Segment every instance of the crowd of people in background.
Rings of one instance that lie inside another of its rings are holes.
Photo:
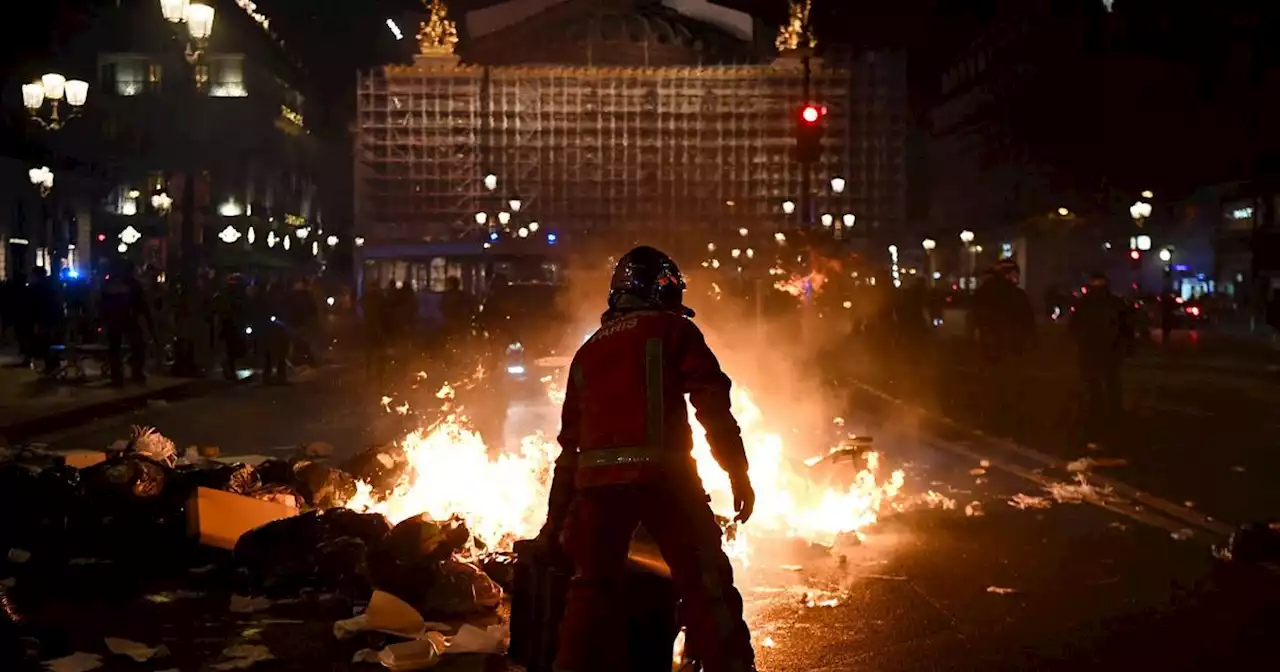
[[[264,384],[286,383],[290,368],[317,364],[315,340],[323,300],[310,277],[201,272],[190,298],[182,297],[160,272],[149,268],[137,269],[131,261],[120,257],[84,277],[67,273],[52,278],[44,268],[34,268],[25,281],[0,281],[0,341],[16,346],[20,367],[37,367],[46,378],[55,379],[65,372],[68,360],[92,359],[100,362],[103,376],[116,386],[145,382],[148,368],[163,370],[174,359],[174,346],[187,310],[193,311],[188,323],[195,349],[221,364],[222,374],[230,380],[242,380],[246,369],[259,371]]]

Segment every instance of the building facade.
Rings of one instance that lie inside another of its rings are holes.
[[[291,60],[270,29],[270,19],[248,0],[205,0],[215,11],[212,33],[202,44],[190,40],[185,23],[166,21],[159,3],[129,3],[104,12],[61,60],[69,73],[89,82],[89,98],[79,119],[70,120],[63,130],[45,137],[55,178],[54,196],[76,218],[66,243],[56,240],[31,246],[36,250],[49,250],[50,268],[60,265],[77,273],[119,254],[161,270],[174,266],[180,248],[184,213],[192,215],[199,263],[212,267],[292,267],[323,255],[326,248],[322,210],[315,185],[320,147],[306,127],[305,72]],[[183,203],[188,185],[194,185],[193,203]]]
[[[355,159],[357,214],[363,272],[371,282],[410,282],[435,289],[444,283],[438,269],[473,283],[483,273],[452,257],[537,254],[551,251],[602,259],[639,239],[678,250],[704,248],[709,236],[742,230],[772,233],[799,224],[801,195],[805,169],[794,158],[795,126],[805,95],[805,62],[795,54],[778,55],[773,32],[749,15],[701,0],[514,0],[460,15],[456,24],[431,16],[423,23],[423,47],[411,65],[385,67],[359,77]],[[810,99],[826,108],[823,149],[809,176],[814,218],[827,214],[841,226],[848,213],[866,230],[899,224],[905,196],[901,143],[884,82],[899,75],[889,59],[822,56],[809,61]]]

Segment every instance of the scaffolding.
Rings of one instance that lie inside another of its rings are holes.
[[[358,225],[365,237],[405,241],[477,239],[488,233],[509,199],[520,199],[522,217],[565,235],[610,232],[670,240],[692,230],[734,230],[757,222],[781,228],[787,225],[782,202],[799,198],[802,168],[793,158],[795,113],[803,97],[804,75],[798,59],[783,58],[772,64],[682,67],[471,66],[451,57],[424,55],[411,66],[388,66],[360,77],[358,84],[358,131],[356,138]],[[817,187],[842,171],[849,156],[851,91],[849,70],[816,63],[812,77],[814,98],[829,108],[824,154],[813,170]],[[817,206],[837,197],[817,189]],[[495,190],[485,184],[489,174],[498,178]],[[486,213],[484,225],[476,223],[479,212]]]

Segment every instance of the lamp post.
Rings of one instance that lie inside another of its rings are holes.
[[[179,27],[185,23],[187,39],[184,52],[184,57],[188,63],[193,65],[198,62],[207,44],[212,32],[215,15],[215,11],[212,6],[201,3],[192,3],[187,0],[160,0],[161,11],[163,16],[180,35],[184,31]]]
[[[198,362],[197,347],[198,319],[195,289],[198,273],[196,235],[196,159],[197,141],[189,140],[181,199],[179,282],[179,326],[174,348],[173,375],[183,377],[199,377],[204,374]],[[199,62],[211,37],[214,24],[215,11],[212,6],[187,0],[158,0],[162,15],[174,30],[176,39],[181,39],[185,33],[184,61],[193,67]],[[188,77],[188,88],[185,92],[192,110],[199,108],[195,77]]]
[[[922,246],[926,253],[928,272],[928,283],[930,287],[935,287],[935,263],[934,250],[936,249],[937,243],[934,239],[926,238],[922,242]]]
[[[975,238],[974,232],[967,230],[963,230],[959,235],[965,250],[968,259],[967,264],[966,275],[969,280],[970,290],[974,282],[974,274],[976,270],[976,254],[972,245]]]
[[[43,75],[39,80],[21,86],[23,104],[33,121],[46,130],[55,131],[61,129],[68,120],[77,116],[87,100],[89,86],[87,82],[75,79],[69,80],[60,74],[52,72]],[[71,108],[69,115],[65,117],[61,115],[63,101]]]
[[[54,174],[47,166],[36,167],[28,170],[29,180],[38,190],[41,200],[42,213],[44,221],[44,238],[43,245],[37,247],[37,265],[43,265],[52,276],[54,271],[53,266],[53,260],[60,258],[57,249],[53,212],[49,203],[54,181]],[[43,250],[43,261],[41,255],[39,250]]]

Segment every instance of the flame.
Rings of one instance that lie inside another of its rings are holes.
[[[798,298],[821,294],[823,287],[827,280],[826,274],[815,270],[804,276],[793,274],[787,279],[775,282],[774,288]]]
[[[523,438],[515,450],[491,451],[454,401],[454,390],[446,384],[435,396],[443,401],[443,418],[434,425],[412,432],[401,442],[409,467],[388,498],[377,499],[370,484],[362,483],[346,506],[356,511],[383,513],[393,524],[423,513],[438,520],[457,515],[465,519],[479,550],[509,550],[516,540],[536,536],[544,522],[553,466],[560,447],[540,432]],[[865,453],[865,465],[847,488],[818,484],[806,472],[826,455],[802,461],[790,454],[781,436],[765,428],[765,416],[746,390],[737,386],[732,393],[733,409],[742,429],[756,500],[754,515],[748,523],[726,535],[725,551],[741,565],[748,565],[752,540],[790,536],[830,545],[839,535],[855,534],[876,522],[882,508],[901,493],[905,476],[898,470],[881,479],[879,455]],[[704,429],[694,422],[694,453],[698,471],[716,513],[730,519],[734,513],[729,478],[713,460]],[[544,378],[550,399],[558,405],[564,401],[563,388]],[[383,401],[389,411],[400,412],[400,408]]]

